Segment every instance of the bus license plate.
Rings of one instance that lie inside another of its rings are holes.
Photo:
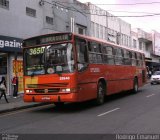
[[[51,99],[51,98],[47,96],[43,96],[45,97],[42,97],[42,101],[43,100],[47,101]]]

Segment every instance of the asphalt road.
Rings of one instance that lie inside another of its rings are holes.
[[[121,133],[130,134],[140,133],[147,134],[156,134],[160,133],[160,85],[152,85],[148,84],[141,88],[137,94],[125,93],[108,97],[103,105],[99,106],[95,106],[92,102],[88,102],[76,104],[67,104],[62,108],[57,108],[53,105],[48,105],[41,107],[32,108],[8,113],[0,115],[0,133],[4,134],[8,133],[9,134],[117,134]]]

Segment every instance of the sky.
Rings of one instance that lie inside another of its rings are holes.
[[[160,33],[160,4],[160,0],[77,0],[83,3],[86,2],[90,2],[107,11],[110,13],[111,13],[116,16],[144,16],[142,17],[118,17],[120,18],[131,24],[131,27],[134,28],[140,28],[147,32],[152,32],[150,31],[155,30]],[[146,16],[146,15],[150,15],[153,14],[159,14],[159,15],[150,16]],[[113,5],[108,5],[110,4],[115,4]],[[148,3],[149,4],[144,4],[144,3]],[[126,4],[128,5],[123,5]]]

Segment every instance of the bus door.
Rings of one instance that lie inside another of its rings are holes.
[[[77,77],[77,81],[79,89],[79,99],[82,101],[86,100],[91,98],[91,90],[90,92],[91,87],[90,83],[89,71],[88,67],[89,67],[88,61],[88,57],[87,42],[85,39],[82,39],[77,37],[75,40],[75,43],[77,55],[77,70],[78,72]]]

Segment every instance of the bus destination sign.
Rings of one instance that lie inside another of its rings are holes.
[[[44,37],[40,39],[40,44],[52,43],[53,42],[67,41],[69,40],[69,35],[68,34],[64,34],[62,35],[50,36]]]
[[[24,48],[26,46],[32,46],[44,44],[58,42],[64,41],[68,41],[71,40],[71,34],[51,34],[49,35],[39,36],[37,37],[24,40],[24,45],[23,43]]]

